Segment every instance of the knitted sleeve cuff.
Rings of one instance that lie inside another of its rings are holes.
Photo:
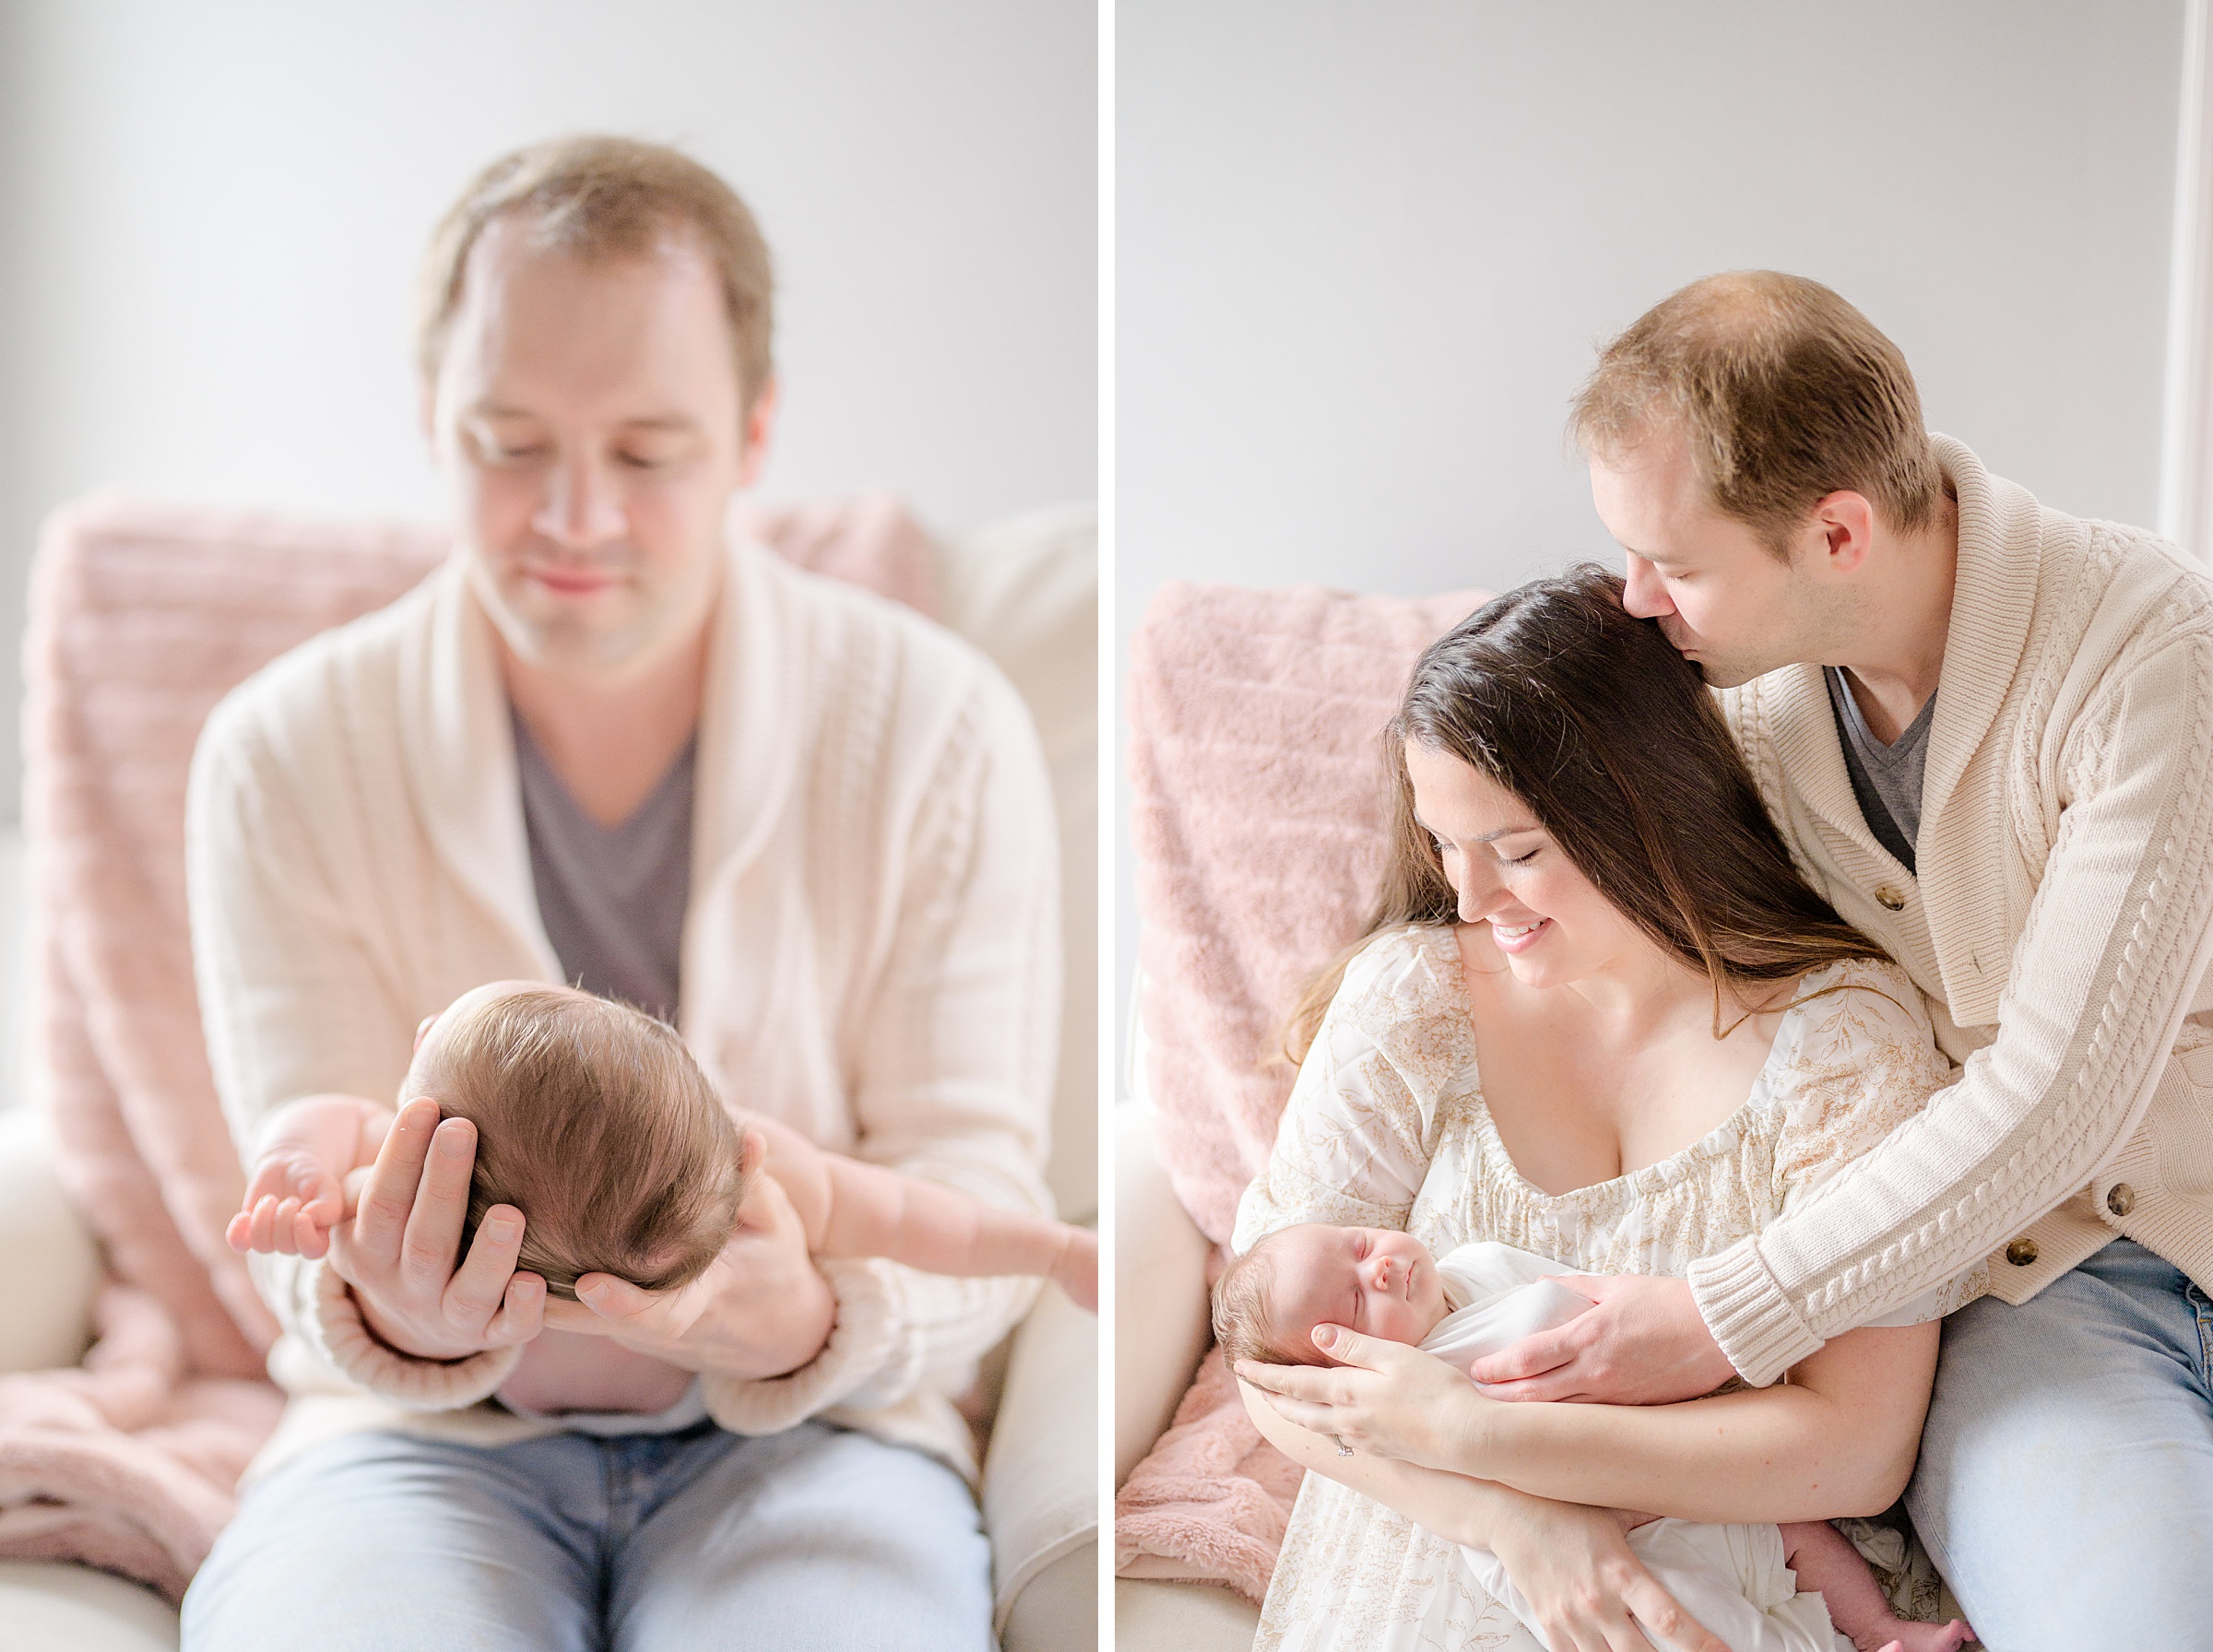
[[[313,1313],[306,1332],[328,1363],[351,1382],[405,1409],[428,1411],[463,1409],[487,1398],[505,1381],[522,1357],[519,1346],[492,1349],[456,1361],[432,1361],[403,1354],[378,1339],[366,1325],[349,1286],[325,1263],[306,1263],[314,1271],[309,1284]]]
[[[866,1392],[879,1388],[900,1340],[899,1318],[886,1264],[876,1260],[817,1259],[836,1300],[835,1318],[828,1342],[812,1361],[782,1377],[745,1379],[711,1373],[702,1374],[702,1395],[711,1417],[721,1427],[735,1434],[763,1434],[780,1432],[833,1406],[867,1400]]]
[[[1760,1256],[1754,1240],[1746,1238],[1724,1252],[1692,1262],[1687,1274],[1697,1307],[1722,1351],[1746,1383],[1756,1386],[1769,1386],[1794,1363],[1817,1351],[1823,1344],[1792,1305]]]

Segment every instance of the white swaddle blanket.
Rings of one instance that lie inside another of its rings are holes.
[[[1821,1595],[1798,1591],[1774,1525],[1719,1525],[1663,1518],[1633,1529],[1627,1540],[1633,1553],[1684,1609],[1735,1652],[1853,1652],[1852,1643],[1834,1630]],[[1437,1260],[1450,1312],[1419,1345],[1461,1369],[1528,1336],[1564,1324],[1590,1308],[1591,1302],[1556,1282],[1560,1265],[1505,1245],[1487,1242],[1462,1245]],[[1462,1552],[1484,1588],[1509,1610],[1549,1652],[1550,1644],[1531,1620],[1530,1607],[1490,1551],[1463,1546]],[[1648,1629],[1646,1633],[1660,1652],[1681,1651]]]

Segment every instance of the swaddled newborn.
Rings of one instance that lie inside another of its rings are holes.
[[[1379,1339],[1417,1346],[1462,1370],[1526,1337],[1564,1324],[1594,1305],[1558,1281],[1559,1265],[1507,1245],[1486,1242],[1459,1246],[1438,1258],[1403,1231],[1299,1224],[1272,1233],[1225,1269],[1215,1286],[1214,1329],[1226,1362],[1330,1365],[1311,1338],[1320,1324],[1341,1325]],[[1861,1652],[1952,1652],[1972,1637],[1967,1624],[1929,1625],[1896,1618],[1865,1563],[1844,1537],[1824,1522],[1724,1526],[1654,1517],[1629,1532],[1630,1548],[1679,1604],[1736,1652],[1836,1652],[1835,1629],[1843,1631]],[[1489,1552],[1465,1546],[1461,1550],[1482,1586],[1548,1646],[1524,1599]]]

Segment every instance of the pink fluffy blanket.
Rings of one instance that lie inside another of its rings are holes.
[[[141,1580],[177,1600],[230,1514],[240,1473],[278,1419],[283,1400],[261,1375],[277,1328],[221,1233],[244,1188],[203,1047],[185,918],[183,795],[199,726],[219,697],[285,649],[397,597],[446,553],[446,535],[420,528],[349,525],[104,499],[64,509],[49,523],[33,573],[27,653],[25,825],[39,876],[31,888],[32,1063],[53,1113],[63,1180],[102,1246],[112,1280],[96,1304],[97,1342],[81,1367],[0,1377],[0,1556],[80,1560]],[[935,550],[895,503],[873,500],[756,513],[739,525],[793,561],[929,609],[935,591]]]
[[[1132,643],[1130,690],[1131,821],[1140,913],[1146,1089],[1155,1111],[1155,1141],[1171,1183],[1198,1226],[1218,1247],[1227,1243],[1241,1191],[1265,1161],[1295,1074],[1279,1055],[1279,1028],[1303,981],[1356,934],[1382,864],[1385,817],[1380,738],[1419,650],[1479,605],[1485,594],[1472,591],[1423,599],[1363,596],[1309,587],[1270,592],[1176,584],[1155,596]],[[1118,1564],[1125,1575],[1220,1582],[1256,1601],[1263,1596],[1301,1472],[1257,1434],[1217,1354],[1209,1353],[1169,1430],[1127,1481],[1117,1504]]]

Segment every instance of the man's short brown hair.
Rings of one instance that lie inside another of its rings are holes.
[[[434,230],[420,273],[417,324],[418,364],[427,382],[435,382],[463,289],[469,254],[488,223],[505,216],[526,223],[538,245],[591,262],[650,254],[674,237],[689,236],[718,273],[731,333],[741,407],[748,414],[773,375],[773,275],[768,250],[750,209],[715,172],[670,148],[616,136],[587,135],[559,138],[526,147],[493,161],[470,183]]]
[[[466,1117],[477,1126],[478,1140],[462,1255],[486,1212],[495,1204],[515,1205],[526,1218],[518,1269],[540,1274],[551,1294],[573,1299],[578,1276],[606,1271],[647,1290],[671,1290],[700,1275],[727,1245],[746,1189],[739,1133],[710,1083],[671,1027],[625,1005],[565,988],[522,987],[441,1018],[420,1050],[408,1078],[408,1093],[438,1098],[444,1116]]]
[[[1714,507],[1753,527],[1780,554],[1818,499],[1842,489],[1864,494],[1888,526],[1906,532],[1925,525],[1937,510],[1942,486],[1913,378],[1899,348],[1852,305],[1818,281],[1772,271],[1740,271],[1706,277],[1667,297],[1603,348],[1597,365],[1571,405],[1570,433],[1586,455],[1617,454],[1658,430],[1680,429]]]

